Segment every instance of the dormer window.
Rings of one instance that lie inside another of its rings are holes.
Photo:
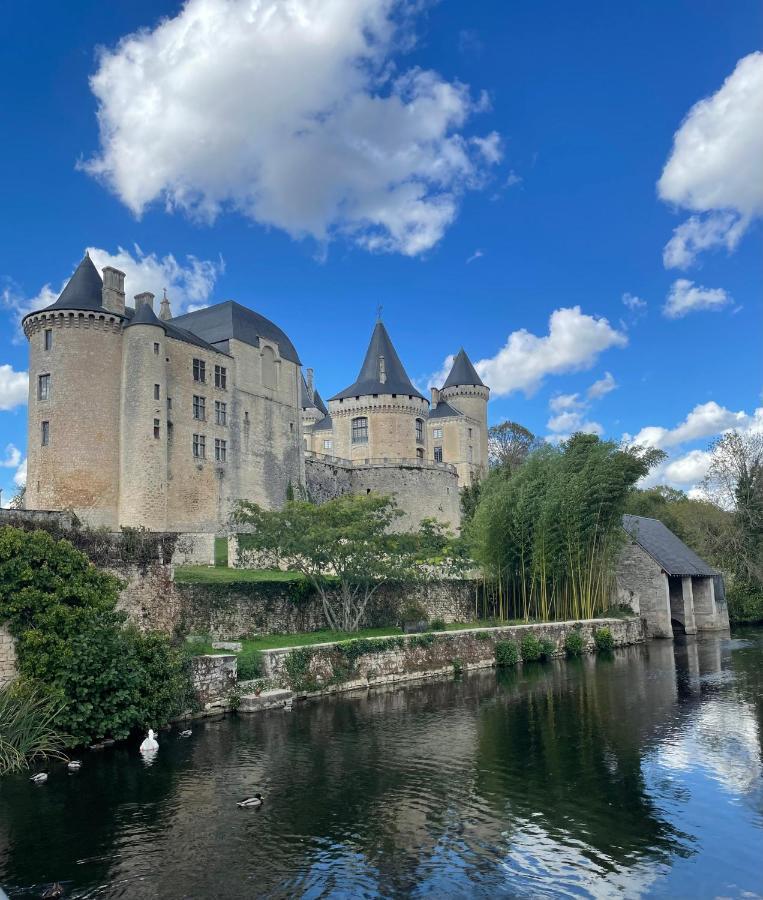
[[[378,359],[379,367],[378,365],[379,373],[379,380],[382,384],[386,383],[386,375],[385,360],[383,356],[380,356]]]

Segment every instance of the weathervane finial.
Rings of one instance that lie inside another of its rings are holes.
[[[382,313],[383,307],[380,303],[377,306],[377,321],[380,322],[382,321]]]

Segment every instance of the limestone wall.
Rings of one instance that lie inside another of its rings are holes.
[[[203,710],[208,710],[214,706],[224,706],[226,697],[237,681],[237,659],[235,655],[224,655],[203,655],[194,657],[192,661],[192,683],[194,693]]]
[[[353,492],[352,477],[352,465],[347,461],[338,459],[334,460],[327,456],[306,456],[305,461],[305,483],[309,498],[316,503],[323,503],[339,496]]]
[[[660,567],[638,544],[629,540],[622,548],[618,558],[616,573],[616,595],[613,599],[618,604],[628,606],[638,615],[642,616],[646,621],[647,633],[649,637],[673,638],[670,607],[668,579]]]
[[[16,662],[15,641],[5,625],[0,624],[0,688],[16,678]]]

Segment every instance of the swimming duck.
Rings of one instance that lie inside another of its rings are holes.
[[[56,900],[64,896],[64,888],[58,881],[44,891],[41,897],[45,900]]]
[[[156,751],[159,749],[159,745],[155,738],[155,734],[153,730],[149,728],[147,736],[141,744],[139,748],[141,752],[152,751]]]
[[[82,766],[81,761],[77,760],[70,760],[67,764],[67,769],[71,772],[75,772],[80,770]]]
[[[179,737],[185,738],[190,737],[193,733],[191,729],[188,729],[184,730],[179,733]]]
[[[31,776],[30,780],[36,784],[41,784],[46,782],[48,778],[48,774],[44,772],[41,772]]]
[[[261,793],[257,793],[252,797],[250,797],[238,802],[237,801],[237,806],[244,808],[257,807],[261,806],[263,803],[263,799]]]

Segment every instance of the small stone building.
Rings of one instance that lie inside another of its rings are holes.
[[[616,602],[630,607],[646,621],[647,636],[671,638],[676,634],[695,634],[699,632],[725,630],[729,628],[728,610],[723,596],[722,577],[683,542],[658,519],[625,514],[622,522],[628,539],[620,554],[616,575]]]

